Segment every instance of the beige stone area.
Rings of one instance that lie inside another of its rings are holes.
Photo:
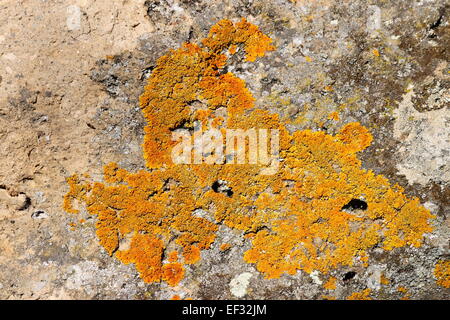
[[[89,151],[88,144],[92,130],[84,124],[92,115],[98,105],[104,101],[105,95],[89,78],[90,73],[97,60],[132,49],[136,46],[138,37],[153,30],[150,21],[144,17],[141,1],[41,1],[2,1],[1,8],[0,63],[1,84],[0,89],[0,111],[9,115],[8,120],[1,116],[1,145],[2,157],[0,175],[3,184],[19,189],[21,184],[42,184],[34,178],[49,179],[48,170],[51,165],[51,173],[55,173],[58,167],[70,171],[81,171],[90,167],[85,154]],[[6,104],[12,99],[23,103],[15,109],[6,109]],[[32,118],[25,108],[32,108],[38,119]],[[61,181],[62,175],[51,177],[51,183]],[[30,177],[34,177],[32,181],[26,182]]]
[[[90,172],[94,175],[101,175],[101,162],[120,159],[106,151],[98,155],[100,164],[92,164],[93,153],[98,151],[95,146],[94,131],[87,125],[100,105],[108,107],[107,94],[88,77],[97,60],[134,49],[140,36],[153,30],[151,22],[145,18],[145,12],[142,8],[144,1],[112,1],[108,0],[92,1],[49,1],[33,0],[23,1],[9,0],[0,2],[0,258],[2,269],[0,273],[0,298],[31,298],[44,295],[49,298],[74,298],[71,294],[52,288],[50,282],[68,270],[51,259],[46,267],[39,259],[29,258],[40,254],[47,255],[68,250],[61,245],[68,240],[63,238],[68,226],[61,208],[61,198],[66,191],[65,178],[73,172]],[[35,231],[43,224],[54,247],[36,248],[36,241],[41,241]],[[83,250],[97,252],[98,248],[93,236]],[[5,290],[11,281],[20,275],[17,289]],[[121,103],[115,102],[115,107],[120,107]],[[70,288],[77,285],[76,281]]]
[[[411,87],[396,111],[396,121],[394,127],[394,136],[402,142],[399,152],[402,160],[397,166],[399,172],[405,176],[411,184],[418,183],[423,185],[427,184],[430,180],[439,181],[445,184],[450,180],[450,106],[450,95],[448,90],[440,95],[441,99],[446,101],[444,108],[437,110],[418,112],[412,105],[411,99],[414,94],[414,88]]]

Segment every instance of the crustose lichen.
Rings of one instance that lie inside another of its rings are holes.
[[[140,106],[147,122],[143,147],[144,158],[149,169],[131,173],[112,162],[104,167],[105,183],[93,182],[75,175],[68,179],[70,189],[65,197],[64,206],[66,211],[75,213],[74,201],[84,203],[89,213],[97,216],[96,233],[101,245],[111,254],[124,263],[134,263],[144,281],[149,282],[165,281],[174,286],[184,277],[184,264],[194,264],[200,260],[201,251],[208,249],[215,240],[219,222],[240,231],[253,245],[242,257],[246,262],[255,264],[257,269],[269,278],[275,278],[284,273],[294,274],[298,270],[327,272],[343,265],[348,266],[367,263],[367,250],[377,245],[387,250],[408,245],[420,246],[423,234],[432,230],[427,220],[433,217],[416,199],[408,199],[399,185],[391,186],[387,179],[362,168],[356,154],[370,145],[373,136],[359,123],[347,123],[336,136],[304,129],[290,134],[277,115],[256,108],[254,98],[243,81],[230,72],[224,72],[228,56],[241,50],[245,52],[246,60],[252,62],[274,48],[269,37],[265,35],[255,26],[244,19],[238,23],[222,20],[212,27],[209,34],[200,45],[188,43],[160,58],[140,99]],[[170,161],[171,150],[176,142],[171,140],[172,130],[182,127],[191,128],[195,121],[200,121],[204,129],[213,126],[217,128],[253,128],[276,129],[280,130],[280,157],[284,159],[277,173],[269,176],[259,174],[262,166],[249,164],[241,165],[175,165]],[[217,180],[224,180],[233,191],[230,195],[214,191],[211,186]],[[353,199],[359,199],[368,205],[364,210],[346,210],[345,206]],[[119,241],[128,235],[132,238],[128,249],[119,250]],[[198,209],[210,213],[210,219],[193,214]],[[174,241],[180,254],[166,248]],[[191,108],[193,102],[200,102],[202,108]],[[216,110],[226,108],[226,116],[222,115]],[[228,250],[229,245],[224,243],[221,250]],[[328,288],[333,288],[335,284],[330,282]]]

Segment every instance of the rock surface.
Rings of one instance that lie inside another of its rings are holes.
[[[449,290],[436,283],[435,266],[438,261],[449,259],[450,184],[449,5],[445,0],[423,1],[397,0],[373,1],[297,0],[250,1],[182,0],[140,1],[75,0],[71,1],[7,0],[0,4],[0,146],[2,157],[0,164],[0,299],[169,299],[175,296],[197,299],[321,299],[325,296],[343,299],[368,289],[373,299],[449,299]],[[102,181],[102,166],[112,161],[132,172],[145,167],[141,146],[145,122],[139,107],[138,98],[159,57],[187,42],[197,42],[206,36],[211,26],[223,18],[238,22],[243,16],[273,39],[277,49],[254,63],[231,66],[229,70],[245,81],[258,106],[286,118],[301,119],[290,130],[313,129],[335,134],[343,124],[358,120],[375,136],[371,146],[359,154],[364,166],[404,187],[409,197],[416,197],[435,215],[433,232],[425,235],[422,247],[406,247],[387,251],[377,248],[371,249],[367,268],[340,268],[330,273],[336,280],[335,289],[324,288],[328,275],[300,272],[269,280],[241,258],[249,246],[233,230],[221,225],[217,234],[219,241],[203,253],[199,263],[187,267],[185,279],[177,286],[144,283],[132,265],[125,265],[108,255],[98,243],[95,233],[95,216],[66,214],[62,208],[62,199],[68,188],[65,179],[73,173],[88,173],[95,181]],[[323,123],[327,115],[339,111],[339,121]],[[231,243],[230,250],[220,250],[220,242]]]

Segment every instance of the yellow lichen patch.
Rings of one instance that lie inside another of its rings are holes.
[[[382,274],[380,279],[380,283],[383,285],[387,285],[391,282],[390,281],[384,274]]]
[[[370,171],[360,170],[360,163],[355,154],[355,150],[361,149],[372,138],[368,132],[358,125],[352,125],[356,132],[355,142],[349,139],[350,130],[344,129],[342,134],[335,137],[323,133],[306,130],[294,133],[292,147],[282,152],[285,167],[294,168],[289,178],[297,182],[292,190],[282,190],[280,194],[269,197],[259,209],[263,211],[265,206],[276,207],[280,210],[289,210],[287,215],[280,215],[270,221],[270,230],[259,231],[252,242],[254,246],[243,256],[247,262],[256,263],[258,269],[269,277],[277,277],[284,272],[292,273],[296,269],[302,269],[308,272],[315,270],[325,273],[339,265],[353,265],[355,256],[362,255],[368,249],[381,242],[388,250],[395,246],[402,246],[419,242],[423,233],[432,230],[427,221],[432,215],[426,210],[418,205],[417,200],[408,201],[398,187],[391,188],[385,178],[375,175]],[[356,213],[346,212],[340,209],[352,199],[364,197],[369,205],[367,210]],[[408,221],[409,227],[405,229],[406,224],[402,221]],[[414,213],[409,209],[414,206]],[[378,223],[373,221],[382,218]]]
[[[437,284],[445,288],[450,288],[450,260],[440,260],[436,265],[434,270],[434,274],[437,280]]]
[[[372,135],[370,135],[368,130],[360,124],[356,122],[347,124],[343,127],[337,137],[342,141],[352,148],[353,151],[360,151],[368,147],[371,143],[373,139]]]
[[[179,263],[171,263],[163,265],[162,270],[162,279],[166,281],[169,285],[174,286],[176,285],[183,279],[184,275],[184,270],[183,266]]]
[[[339,121],[340,118],[338,112],[332,112],[328,117],[329,120]]]
[[[178,253],[177,251],[173,251],[169,253],[168,257],[168,261],[171,262],[177,262],[178,260]]]
[[[221,251],[226,251],[230,249],[231,247],[232,246],[228,243],[225,243],[221,245],[220,248]]]
[[[360,292],[358,292],[352,293],[349,297],[348,295],[347,300],[372,300],[372,298],[370,296],[371,291],[370,289],[366,289]]]
[[[335,290],[336,288],[336,284],[337,278],[333,277],[330,277],[327,282],[323,285],[325,289],[330,290]]]
[[[255,100],[244,81],[233,74],[222,72],[228,62],[226,52],[241,46],[250,62],[272,49],[271,40],[256,27],[244,20],[238,23],[222,20],[212,28],[202,45],[186,44],[159,59],[140,99],[140,105],[146,121],[143,151],[148,170],[131,173],[112,162],[104,167],[104,183],[86,181],[74,176],[68,179],[70,189],[64,199],[64,210],[76,213],[74,202],[84,203],[88,212],[97,217],[96,233],[100,243],[110,255],[114,255],[124,263],[134,263],[145,282],[165,281],[170,285],[177,285],[184,275],[184,267],[174,252],[182,252],[184,265],[199,262],[201,250],[209,249],[215,239],[219,223],[240,232],[252,246],[244,255],[244,260],[255,265],[267,278],[275,278],[285,273],[293,274],[300,270],[308,272],[318,271],[324,274],[338,267],[367,264],[367,250],[377,245],[387,250],[408,245],[420,246],[423,234],[432,230],[427,220],[433,217],[416,199],[408,199],[398,185],[391,186],[386,178],[361,168],[357,153],[369,146],[373,138],[369,131],[358,123],[348,123],[336,136],[310,130],[297,131],[291,135],[278,115],[255,107]],[[280,160],[277,172],[271,175],[261,174],[264,164],[174,164],[171,159],[171,151],[178,142],[171,139],[173,131],[180,128],[193,131],[196,121],[200,121],[202,129],[217,128],[224,129],[275,129],[279,131]],[[346,205],[354,199],[364,200],[368,207],[362,210],[346,210]],[[212,186],[218,180],[226,181],[233,193],[216,192]],[[128,235],[132,236],[129,249],[119,250],[119,242]],[[219,117],[214,113],[222,108],[227,111]],[[177,251],[166,252],[169,245]],[[198,209],[210,216],[198,215]]]
[[[218,53],[225,49],[229,49],[232,51],[236,51],[236,45],[242,44],[246,53],[246,60],[252,62],[256,60],[256,58],[264,56],[265,52],[275,49],[271,44],[272,40],[261,32],[258,27],[246,21],[246,19],[242,19],[241,21],[235,24],[228,20],[222,20],[212,27],[207,38],[203,40],[202,44],[212,51]]]
[[[188,297],[187,297],[183,299],[178,295],[173,295],[175,296],[172,296],[171,300],[193,300],[192,298]]]
[[[193,264],[199,261],[200,259],[200,250],[197,246],[193,245],[191,246],[185,247],[183,251],[184,263],[187,264]]]
[[[407,293],[408,292],[407,288],[403,287],[398,287],[397,290],[398,291],[402,293]]]
[[[137,233],[133,236],[129,251],[118,251],[115,256],[125,264],[134,263],[140,275],[145,282],[153,282],[160,281],[162,277],[162,263],[161,258],[163,250],[163,246],[162,241],[155,237],[150,235],[145,235]]]
[[[404,287],[399,287],[398,286],[397,291],[403,294],[403,297],[401,297],[401,300],[409,300],[410,298],[410,294],[408,293],[408,289]]]
[[[63,208],[66,212],[75,214],[79,212],[79,210],[74,208],[73,205],[74,200],[84,201],[86,195],[90,190],[90,186],[86,184],[81,183],[78,175],[73,175],[66,179],[67,182],[70,188],[69,192],[64,196]]]

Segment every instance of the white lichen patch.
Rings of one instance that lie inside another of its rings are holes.
[[[382,272],[385,268],[385,267],[378,265],[369,266],[367,270],[367,276],[368,274],[367,281],[367,286],[372,290],[380,290],[381,288],[381,280]]]
[[[230,281],[230,290],[232,294],[236,297],[240,298],[244,297],[247,293],[247,286],[248,288],[250,278],[254,275],[248,272],[245,272],[240,274],[234,278]]]
[[[414,108],[412,100],[414,94],[412,86],[407,93],[403,96],[403,101],[399,104],[399,108],[395,110],[394,137],[399,140],[402,144],[398,151],[398,159],[402,159],[397,165],[398,172],[405,176],[409,183],[418,183],[424,185],[431,181],[440,182],[444,183],[450,181],[450,110],[447,106],[441,109],[424,112],[419,112]]]
[[[320,280],[319,275],[319,271],[316,270],[314,271],[310,274],[310,276],[314,283],[318,285],[322,285],[323,282]]]
[[[67,16],[66,23],[68,30],[72,31],[81,29],[81,12],[80,7],[79,7],[75,5],[71,5],[67,7]]]

